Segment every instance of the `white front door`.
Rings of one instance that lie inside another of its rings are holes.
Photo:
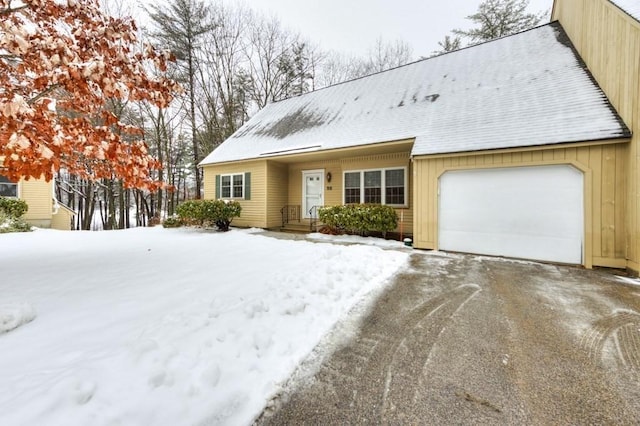
[[[303,198],[302,202],[303,214],[303,218],[311,218],[310,211],[314,206],[322,206],[324,202],[324,170],[315,170],[311,171],[303,171]]]

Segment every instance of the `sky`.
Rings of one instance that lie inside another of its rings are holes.
[[[464,18],[475,12],[482,0],[333,0],[311,1],[289,0],[226,0],[230,3],[243,2],[251,8],[278,16],[285,26],[302,34],[325,50],[334,50],[347,54],[364,55],[380,36],[385,41],[403,40],[413,48],[414,57],[427,56],[439,48],[438,43],[454,28],[468,28],[472,23]],[[532,13],[551,9],[554,0],[531,0],[529,8]]]

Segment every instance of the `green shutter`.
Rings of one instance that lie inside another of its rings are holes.
[[[221,197],[221,177],[220,175],[216,175],[215,178],[215,197],[216,199],[220,199]]]
[[[251,198],[251,174],[250,172],[246,172],[244,176],[244,199],[246,200],[250,200]]]

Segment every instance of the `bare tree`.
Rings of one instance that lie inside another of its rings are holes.
[[[350,56],[334,52],[322,55],[322,61],[318,67],[319,71],[316,76],[316,81],[319,87],[324,87],[389,69],[406,64],[412,61],[412,49],[406,42],[399,40],[392,42],[387,42],[379,37],[369,50],[367,56],[360,57],[356,56]]]
[[[378,38],[373,46],[369,50],[365,68],[366,74],[382,71],[404,65],[412,61],[413,51],[409,44],[401,40],[392,41],[392,42],[385,41],[381,38]]]
[[[266,18],[254,14],[249,30],[247,50],[248,75],[250,76],[250,95],[259,109],[263,108],[267,103],[286,98],[287,86],[287,69],[283,66],[290,52],[290,47],[299,41],[298,36],[285,31],[278,19],[274,17]]]
[[[230,7],[220,4],[212,9],[211,22],[212,30],[205,35],[203,53],[198,71],[198,82],[202,99],[198,106],[203,125],[199,135],[203,149],[209,152],[237,130],[248,119],[249,101],[247,94],[247,80],[244,69],[248,67],[245,52],[247,48],[246,27],[252,18],[251,13],[244,7]]]

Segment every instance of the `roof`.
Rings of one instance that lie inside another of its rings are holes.
[[[436,154],[564,143],[628,137],[629,131],[586,69],[559,23],[555,22],[528,31],[325,88],[299,96],[267,105],[200,163],[207,164],[351,147],[415,138],[412,155]]]
[[[640,1],[636,0],[609,0],[614,4],[638,21],[640,21]]]

